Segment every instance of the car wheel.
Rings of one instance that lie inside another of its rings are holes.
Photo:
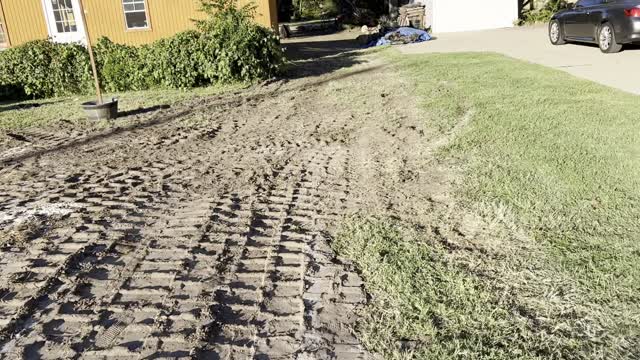
[[[598,34],[598,43],[600,48],[603,53],[615,53],[620,52],[622,48],[622,44],[617,44],[613,27],[610,23],[604,23],[600,28]]]
[[[552,20],[549,24],[549,36],[550,42],[554,45],[562,45],[566,44],[566,42],[564,38],[562,33],[562,29],[559,21],[557,20]]]

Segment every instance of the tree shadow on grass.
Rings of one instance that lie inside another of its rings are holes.
[[[8,101],[0,103],[0,112],[15,110],[25,110],[39,107],[56,103],[60,102],[62,100],[45,101],[29,103],[23,103],[24,99],[20,100],[19,99],[12,101]]]

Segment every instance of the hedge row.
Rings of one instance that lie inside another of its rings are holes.
[[[74,94],[87,93],[91,88],[91,76],[88,53],[83,46],[72,44],[57,44],[41,40],[32,42],[0,52],[0,87],[7,89],[22,89],[26,95],[37,97],[47,97]]]
[[[102,88],[108,92],[162,88],[189,88],[217,82],[250,81],[272,77],[277,74],[284,60],[278,37],[270,30],[255,24],[252,20],[252,10],[248,8],[237,8],[233,0],[206,0],[204,9],[209,15],[209,19],[198,22],[198,30],[186,31],[144,46],[130,46],[114,43],[106,38],[101,38],[94,47]],[[38,40],[0,52],[0,89],[17,89],[32,97],[51,97],[75,94],[89,94],[93,88],[88,52],[83,46],[74,44],[59,44],[44,40]]]

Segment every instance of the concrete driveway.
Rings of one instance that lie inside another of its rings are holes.
[[[425,53],[483,51],[500,53],[515,58],[559,69],[579,77],[640,95],[640,48],[636,47],[629,48],[625,47],[621,53],[615,54],[602,54],[596,45],[569,44],[562,46],[553,46],[548,42],[546,25],[531,27],[515,28],[469,32],[436,34],[433,41],[403,46],[398,49],[402,52],[408,54]]]

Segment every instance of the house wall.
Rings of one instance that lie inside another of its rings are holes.
[[[513,27],[518,17],[518,0],[433,0],[433,32],[450,32],[467,31],[488,29],[509,27]]]
[[[48,37],[48,32],[43,12],[41,0],[0,0],[4,13],[6,29],[12,46],[14,46],[29,41],[39,39],[43,39]]]
[[[132,45],[148,43],[161,38],[170,36],[180,31],[194,28],[193,23],[190,19],[199,17],[199,0],[147,0],[149,29],[126,30],[124,14],[121,0],[83,0],[89,34],[94,43],[98,38],[105,36],[117,43],[126,43]]]
[[[199,12],[200,0],[147,0],[150,29],[138,30],[127,30],[122,5],[122,0],[82,0],[86,14],[88,30],[93,42],[103,36],[108,36],[113,42],[135,45],[149,43],[161,38],[170,36],[180,31],[194,28],[194,23],[190,19],[202,18],[203,14]],[[7,31],[13,46],[32,40],[48,38],[48,34],[41,0],[0,0],[5,13]],[[244,0],[240,0],[241,5],[253,1],[257,4],[256,15],[256,22],[264,26],[277,28],[277,13],[276,0]]]
[[[150,29],[127,30],[121,0],[82,0],[84,5],[89,33],[94,43],[100,37],[105,36],[117,43],[124,43],[132,45],[138,45],[152,42],[158,39],[171,36],[178,32],[195,28],[192,19],[199,19],[204,17],[200,10],[200,0],[147,0]],[[267,27],[277,27],[276,0],[240,0],[241,5],[254,1],[256,5],[256,22]]]

